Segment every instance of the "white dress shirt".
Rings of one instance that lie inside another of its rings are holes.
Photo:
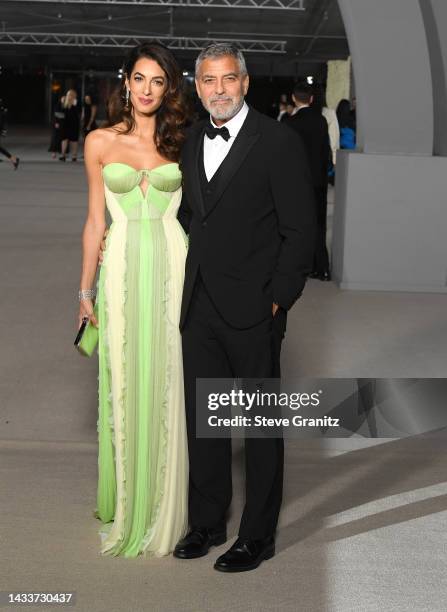
[[[246,118],[249,108],[245,101],[242,107],[237,114],[225,123],[224,126],[216,126],[210,115],[210,121],[213,127],[226,127],[231,135],[227,142],[221,136],[217,136],[211,140],[205,133],[203,150],[204,158],[205,173],[209,182],[225,158],[229,151]]]

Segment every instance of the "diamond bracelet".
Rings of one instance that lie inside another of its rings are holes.
[[[86,299],[91,299],[95,298],[96,294],[96,290],[92,289],[87,289],[85,290],[80,290],[78,294],[79,300],[80,301]]]

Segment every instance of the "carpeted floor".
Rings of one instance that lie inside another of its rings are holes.
[[[277,556],[254,572],[229,576],[214,571],[211,564],[226,546],[213,550],[208,557],[194,561],[110,558],[99,556],[98,522],[93,516],[96,491],[96,362],[80,358],[72,348],[76,323],[81,231],[86,209],[86,185],[83,165],[48,161],[45,138],[40,134],[3,143],[23,158],[17,173],[5,162],[0,165],[0,442],[1,532],[0,591],[77,591],[76,610],[82,612],[186,611],[191,612],[251,611],[354,612],[444,612],[447,608],[446,554],[447,548],[447,479],[446,436],[401,440],[287,441],[285,496],[279,527]],[[447,295],[340,291],[333,284],[310,281],[304,295],[290,313],[283,353],[283,374],[288,377],[447,377]],[[234,494],[229,537],[235,537],[243,499],[242,448],[236,442],[234,452]]]
[[[296,441],[287,443],[285,494],[277,541],[277,555],[253,572],[231,575],[218,573],[211,567],[215,559],[226,547],[214,548],[206,558],[184,561],[171,557],[159,559],[131,559],[104,557],[99,554],[98,520],[93,517],[96,487],[96,449],[94,444],[70,443],[2,442],[0,472],[2,496],[1,527],[1,590],[59,591],[76,592],[76,609],[80,612],[178,612],[223,612],[229,610],[256,612],[377,612],[444,612],[446,608],[447,582],[445,567],[447,544],[447,462],[444,437],[391,441],[346,452],[323,450],[316,441],[301,444]],[[234,458],[235,492],[228,537],[235,537],[242,504],[242,450],[237,444]]]

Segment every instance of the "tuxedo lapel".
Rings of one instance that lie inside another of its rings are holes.
[[[260,136],[259,129],[259,124],[256,112],[250,109],[244,122],[230,150],[217,171],[215,184],[212,195],[207,203],[205,216],[209,215],[215,207],[219,201],[234,175],[241,165],[252,147]],[[199,176],[197,170],[197,182],[199,182]],[[201,133],[203,140],[203,130]]]
[[[204,124],[196,133],[191,140],[190,149],[185,156],[185,160],[187,164],[187,175],[189,179],[190,188],[192,193],[192,202],[196,202],[203,217],[205,214],[205,209],[200,181],[199,169],[200,155],[201,153],[203,156],[203,149],[202,145],[204,136]]]

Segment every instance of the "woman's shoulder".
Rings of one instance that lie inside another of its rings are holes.
[[[98,128],[88,133],[85,138],[84,147],[84,151],[87,155],[97,159],[102,159],[104,153],[113,143],[114,136],[111,130],[108,128]]]
[[[99,147],[100,146],[110,146],[116,137],[120,130],[121,129],[116,129],[116,126],[109,126],[105,127],[98,128],[88,133],[85,139],[85,143],[89,146]]]
[[[121,122],[114,125],[98,128],[88,133],[85,139],[84,149],[91,153],[98,159],[102,159],[104,154],[112,147],[113,147],[118,137],[125,129],[125,125]]]

